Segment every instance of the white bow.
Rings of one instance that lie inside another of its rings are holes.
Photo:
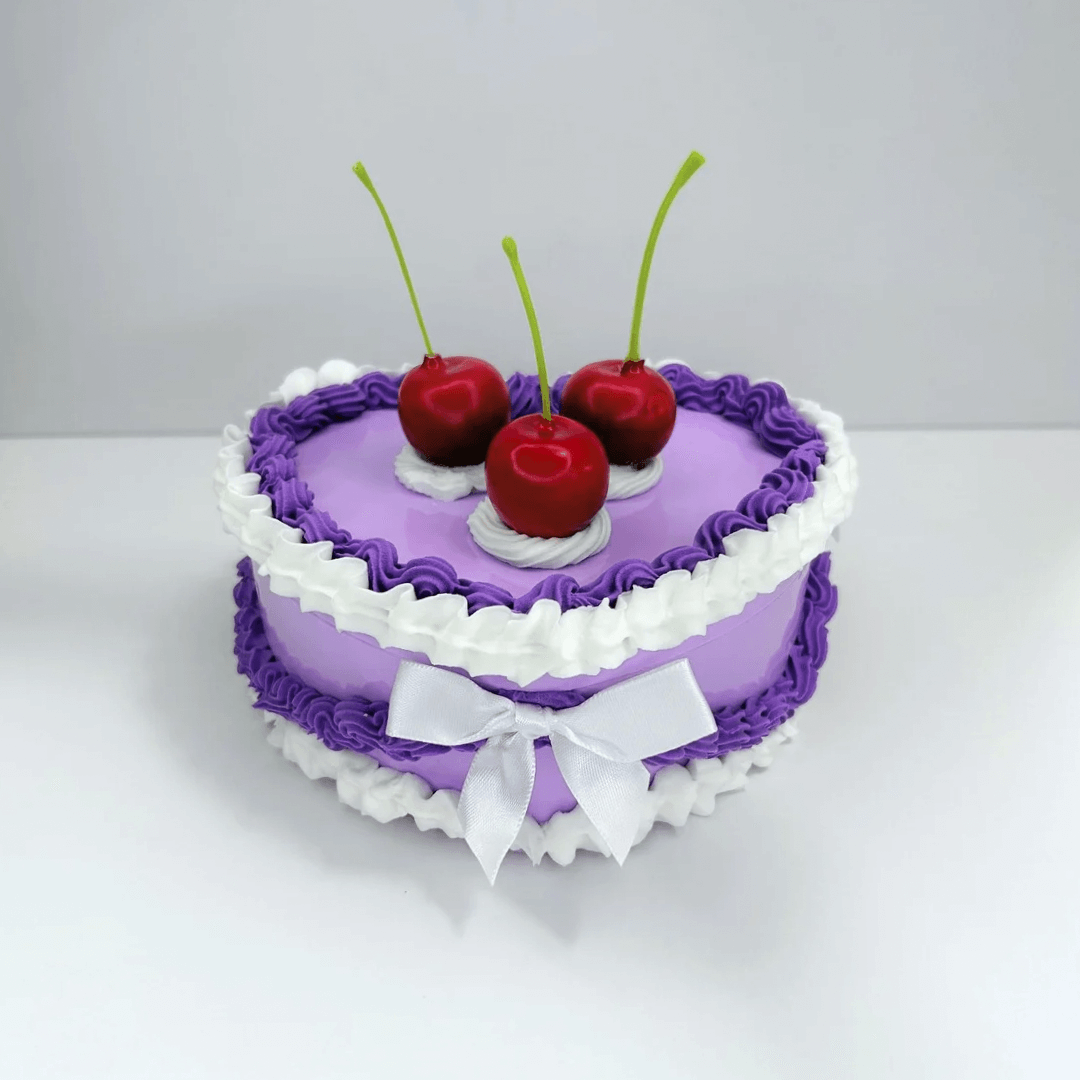
[[[651,778],[643,760],[716,732],[716,721],[685,658],[603,689],[578,706],[560,710],[519,703],[486,690],[468,678],[437,667],[406,661],[401,662],[390,698],[387,733],[394,737],[452,746],[486,740],[475,754],[462,789],[458,807],[465,838],[492,883],[522,825],[532,793],[536,770],[534,740],[548,735],[557,764],[570,790],[618,862],[622,865],[635,839]]]

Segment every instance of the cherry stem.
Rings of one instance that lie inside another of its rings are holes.
[[[539,376],[543,418],[551,422],[550,393],[541,337],[535,311],[527,284],[519,261],[516,243],[512,237],[507,236],[502,239],[502,247],[510,262],[511,267],[520,292],[531,333]]]
[[[647,284],[656,243],[668,211],[678,193],[691,177],[705,162],[704,156],[693,150],[680,168],[657,212],[646,246],[639,274],[635,299],[627,360],[632,361],[640,360],[640,327]]]
[[[434,352],[424,323],[416,295],[401,247],[387,211],[365,167],[360,161],[353,166],[353,171],[372,196],[379,210],[396,254],[405,283],[407,287],[416,318],[425,345],[425,356],[433,356]]]

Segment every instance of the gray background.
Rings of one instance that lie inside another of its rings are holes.
[[[0,7],[0,434],[214,430],[257,401],[291,368],[335,356],[396,366],[422,352],[405,293],[375,209],[348,166],[363,157],[397,222],[437,349],[485,356],[507,371],[531,366],[527,329],[498,239],[508,230],[517,237],[555,372],[624,352],[638,260],[653,212],[674,171],[692,147],[710,159],[676,204],[657,253],[643,335],[645,354],[780,378],[861,425],[1079,423],[1080,152],[1076,136],[1080,7],[1074,0],[890,0],[682,2],[388,3],[203,0],[9,0]]]

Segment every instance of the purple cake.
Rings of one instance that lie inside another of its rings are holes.
[[[311,777],[332,777],[344,802],[381,821],[411,815],[419,827],[466,837],[493,877],[506,846],[565,864],[582,848],[622,857],[658,820],[676,824],[711,811],[718,793],[742,786],[750,766],[767,764],[773,746],[790,736],[793,711],[812,695],[826,652],[826,626],[837,605],[828,549],[835,529],[851,511],[856,469],[839,419],[809,402],[790,401],[779,384],[700,374],[674,361],[658,367],[675,392],[678,409],[659,484],[633,497],[607,503],[611,539],[601,551],[559,571],[511,566],[478,548],[466,523],[483,494],[442,502],[406,488],[395,477],[394,460],[405,442],[395,406],[401,375],[332,362],[293,373],[243,430],[227,428],[216,479],[223,519],[243,549],[235,590],[237,663],[272,725],[270,739]],[[493,802],[459,805],[459,794],[482,749],[503,747]],[[513,417],[540,410],[538,378],[515,374],[508,379]],[[487,861],[479,849],[490,841],[501,852]],[[551,389],[555,409],[565,378]]]

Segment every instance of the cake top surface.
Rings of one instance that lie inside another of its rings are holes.
[[[815,473],[826,457],[826,445],[818,431],[792,407],[782,387],[770,382],[752,384],[743,376],[703,377],[681,364],[669,364],[661,371],[674,387],[682,421],[675,446],[713,456],[733,471],[723,476],[679,453],[676,475],[658,486],[652,499],[642,494],[615,512],[647,530],[644,539],[631,528],[622,528],[613,554],[598,553],[593,576],[585,562],[576,571],[517,571],[470,547],[453,516],[441,537],[431,537],[438,513],[423,496],[393,492],[392,453],[375,488],[398,512],[380,516],[365,486],[372,473],[361,460],[365,452],[384,456],[402,446],[396,421],[376,414],[393,411],[400,378],[376,371],[351,381],[311,389],[258,411],[251,422],[249,471],[259,477],[259,491],[270,497],[274,518],[299,529],[306,543],[331,542],[334,556],[362,559],[367,564],[370,588],[383,592],[405,583],[412,584],[418,597],[449,593],[466,597],[470,611],[495,604],[527,612],[538,599],[555,599],[563,610],[613,601],[636,586],[649,587],[671,570],[693,570],[698,563],[724,553],[724,536],[744,529],[765,530],[771,518],[812,497]],[[512,375],[508,381],[514,417],[536,411],[539,395],[536,376]],[[647,521],[634,504],[663,505],[665,521]],[[317,498],[312,485],[362,531],[355,533]],[[349,453],[346,443],[371,438],[371,446]],[[434,550],[443,550],[465,558],[462,566]],[[564,378],[551,389],[556,409]],[[396,539],[388,539],[386,526],[399,530]]]
[[[393,543],[399,564],[427,557],[444,558],[464,580],[490,582],[519,598],[552,574],[552,570],[516,568],[490,556],[476,545],[465,520],[484,496],[478,493],[452,502],[441,502],[404,488],[395,477],[392,463],[405,441],[395,409],[366,411],[357,418],[325,427],[296,445],[296,475],[312,492],[315,506],[354,537],[378,537]],[[600,552],[559,572],[585,586],[626,559],[649,561],[664,552],[690,544],[700,526],[715,510],[732,509],[782,460],[762,447],[752,432],[716,415],[680,409],[674,433],[664,452],[664,473],[657,487],[633,498],[606,504],[612,520],[611,541]]]

